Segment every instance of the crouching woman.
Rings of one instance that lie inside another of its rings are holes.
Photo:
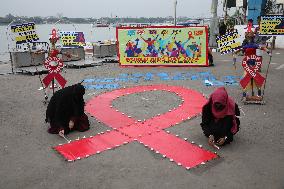
[[[202,120],[201,127],[205,136],[208,137],[208,141],[209,145],[213,146],[217,145],[218,146],[222,146],[229,143],[233,141],[233,137],[239,130],[240,121],[238,117],[240,113],[238,106],[231,97],[229,97],[227,92],[224,87],[220,87],[213,92],[210,97],[207,103],[203,106],[202,113]]]
[[[82,132],[88,130],[90,125],[87,115],[84,112],[84,107],[85,103],[83,97],[85,90],[84,86],[79,83],[62,89],[57,91],[51,98],[46,111],[46,117],[45,121],[50,123],[50,127],[48,130],[49,133],[54,134],[59,134],[61,137],[68,133],[75,130]]]

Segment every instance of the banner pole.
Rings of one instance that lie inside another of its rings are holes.
[[[54,94],[54,89],[55,85],[54,87],[55,82],[54,81],[54,77],[52,80],[52,84],[53,96]]]
[[[272,56],[272,48],[270,54],[271,52],[271,55],[269,61],[269,62],[266,72],[264,85],[263,90],[262,98],[264,98],[264,94],[266,86],[268,74],[271,62]]]
[[[44,102],[45,104],[48,99],[47,92],[46,94],[45,87],[44,86],[40,75],[36,64],[34,64],[34,56],[33,55],[31,51],[30,44],[28,43],[29,52],[31,57],[31,61],[32,65],[34,65],[36,70],[36,72],[38,76],[42,87],[44,92],[44,98],[45,100]]]

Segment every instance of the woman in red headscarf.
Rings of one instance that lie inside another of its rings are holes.
[[[202,113],[202,121],[201,126],[205,136],[209,138],[208,141],[209,145],[217,145],[222,146],[233,141],[233,136],[238,132],[240,123],[239,119],[235,116],[240,116],[240,112],[238,106],[231,97],[229,97],[227,92],[224,87],[220,87],[213,92],[210,97],[207,103],[203,106]]]

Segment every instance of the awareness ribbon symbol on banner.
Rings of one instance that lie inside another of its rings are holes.
[[[72,161],[88,157],[91,155],[98,154],[104,151],[112,149],[131,142],[138,142],[149,148],[157,153],[159,153],[187,169],[191,168],[218,157],[216,154],[202,148],[175,136],[163,130],[200,114],[203,106],[206,102],[206,100],[203,95],[196,91],[178,86],[158,85],[151,85],[149,86],[139,86],[123,89],[119,89],[99,95],[91,99],[86,105],[85,110],[99,120],[113,129],[106,132],[99,133],[98,135],[76,140],[72,142],[54,147],[54,149],[64,156],[68,161]],[[131,94],[148,91],[156,91],[158,90],[174,93],[184,100],[178,107],[165,113],[143,121],[134,119],[120,112],[112,107],[112,101],[119,97]]]
[[[78,32],[78,42],[86,43],[85,42],[85,40],[83,32]]]
[[[242,80],[240,80],[240,83],[243,88],[245,88],[248,84],[250,82],[251,78],[253,78],[258,86],[262,86],[263,82],[264,84],[265,78],[257,71],[259,70],[262,63],[261,58],[261,57],[254,55],[249,55],[251,56],[247,56],[243,59],[242,64],[243,67],[246,72],[246,74]],[[249,66],[248,63],[249,60],[254,61],[255,61],[255,66]]]

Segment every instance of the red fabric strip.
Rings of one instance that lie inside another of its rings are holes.
[[[126,142],[130,142],[134,140],[143,143],[165,155],[169,158],[185,167],[193,167],[203,162],[216,158],[218,155],[191,144],[160,129],[168,128],[196,115],[200,113],[204,104],[206,103],[206,99],[198,92],[178,86],[156,85],[150,86],[138,86],[130,88],[115,90],[95,97],[86,104],[85,110],[102,122],[111,127],[114,128],[114,131],[95,136],[91,138],[83,139],[64,145],[53,147],[68,160],[74,160],[83,158],[95,154],[99,151],[101,152],[118,146]],[[177,93],[183,100],[183,103],[179,106],[172,110],[142,122],[131,118],[124,114],[116,110],[111,106],[113,100],[121,96],[148,91],[155,91],[160,90]]]
[[[108,149],[108,148],[112,149],[118,146],[115,145],[119,145],[119,146],[124,144],[124,142],[129,142],[133,140],[117,131],[112,131],[110,132],[83,139],[73,141],[73,142],[62,145],[60,145],[53,148],[56,150],[68,160],[73,160],[85,158],[88,156],[96,154],[98,152],[102,152]]]
[[[182,167],[188,168],[186,167],[191,168],[196,166],[204,162],[217,158],[217,155],[209,151],[203,149],[186,141],[185,141],[170,134],[163,132],[158,132],[157,134],[145,136],[140,139],[139,140],[145,144],[150,148],[152,148],[160,153],[164,155],[166,155],[167,158],[171,159],[178,164],[180,163]]]

